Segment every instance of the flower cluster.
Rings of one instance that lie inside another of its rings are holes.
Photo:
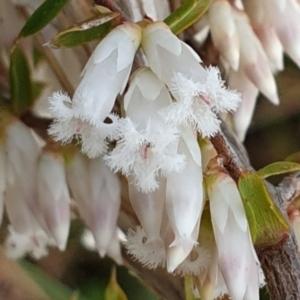
[[[69,233],[71,217],[70,209],[71,195],[81,217],[91,231],[98,251],[101,256],[110,255],[117,263],[122,263],[117,223],[121,199],[120,183],[118,178],[105,164],[102,158],[92,159],[86,158],[73,147],[65,149],[54,143],[45,143],[29,128],[11,115],[2,116],[0,143],[0,224],[2,219],[3,212],[5,207],[10,224],[8,228],[8,235],[4,244],[4,249],[8,256],[16,258],[29,254],[37,259],[47,255],[49,247],[57,247],[62,251],[66,249]],[[65,157],[67,157],[68,165],[65,164]]]
[[[163,22],[154,22],[142,30],[137,24],[125,23],[117,27],[108,34],[97,47],[86,65],[82,75],[83,77],[72,99],[62,92],[55,92],[50,99],[50,108],[55,120],[48,132],[58,141],[67,142],[74,138],[78,138],[82,146],[82,151],[92,158],[104,154],[104,159],[112,170],[121,172],[132,179],[138,189],[144,192],[151,192],[158,188],[157,176],[167,177],[171,174],[181,172],[184,168],[186,155],[177,148],[184,140],[196,163],[199,163],[199,155],[193,141],[196,137],[187,132],[196,130],[204,137],[212,136],[219,131],[220,123],[217,113],[233,111],[237,108],[240,98],[238,93],[226,89],[217,68],[206,69],[199,64],[200,58],[191,48],[177,38]],[[146,57],[149,67],[141,68],[134,73],[124,99],[125,118],[120,118],[111,112],[116,100],[116,96],[124,91],[132,67],[134,56],[139,46]],[[110,153],[108,149],[108,141],[116,140],[116,146]]]
[[[248,127],[250,123],[259,91],[274,104],[279,104],[277,89],[273,74],[279,71],[283,70],[283,54],[285,51],[298,66],[300,65],[300,52],[297,46],[300,42],[300,31],[298,21],[300,17],[300,3],[295,0],[274,1],[260,0],[248,1],[250,0],[234,1],[214,0],[210,7],[207,16],[207,22],[214,45],[220,53],[221,58],[221,62],[227,71],[227,78],[229,86],[236,89],[242,93],[242,101],[233,118],[236,132],[240,140],[244,139]]]
[[[202,68],[200,58],[191,48],[177,38],[163,22],[149,23],[143,30],[135,24],[126,23],[115,28],[99,44],[85,67],[82,80],[71,100],[67,95],[57,92],[50,98],[50,107],[55,120],[49,131],[57,141],[68,142],[74,137],[78,138],[83,152],[93,158],[100,155],[102,169],[109,167],[112,171],[121,173],[127,177],[129,197],[132,207],[141,225],[129,230],[125,244],[128,252],[144,266],[148,268],[166,267],[168,271],[180,275],[193,274],[199,291],[206,299],[229,292],[235,299],[258,299],[259,281],[258,275],[259,267],[251,240],[247,221],[237,187],[220,163],[209,165],[208,173],[204,173],[211,158],[217,156],[214,148],[208,144],[201,151],[196,135],[202,138],[214,136],[220,129],[219,113],[232,112],[238,107],[240,95],[226,88],[217,68]],[[86,188],[92,183],[101,180],[102,176],[83,176],[88,181],[81,187],[79,173],[86,172],[82,156],[73,159],[70,187],[83,217],[94,235],[97,247],[102,255],[107,250],[114,231],[119,205],[117,198],[118,183],[111,178],[108,190],[111,200],[104,203],[93,200],[102,187]],[[123,92],[132,67],[135,54],[140,46],[147,66],[136,69],[129,82],[129,86],[123,98],[121,115],[111,114],[117,95]],[[243,243],[243,252],[239,255],[232,245]],[[90,172],[99,168],[94,161],[90,161]],[[234,281],[237,274],[241,274],[239,286],[235,286]],[[96,215],[104,209],[106,216]],[[202,174],[207,176],[205,183]]]

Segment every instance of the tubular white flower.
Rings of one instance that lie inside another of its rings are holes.
[[[170,246],[182,245],[186,243],[193,245],[197,243],[197,238],[192,237],[193,232],[202,212],[203,200],[203,195],[201,161],[201,153],[196,139],[193,135],[189,136],[186,134],[187,130],[183,134],[178,147],[178,152],[186,156],[186,167],[182,172],[170,174],[167,178],[166,207],[170,223],[175,235],[175,239]],[[197,153],[199,159],[195,160],[195,152]]]
[[[82,72],[83,78],[76,90],[73,99],[74,104],[82,109],[79,113],[83,118],[87,118],[92,124],[97,124],[105,119],[112,109],[115,102],[115,99],[118,93],[123,92],[129,77],[135,53],[141,41],[141,29],[137,24],[127,22],[121,25],[112,30],[97,46]]]
[[[225,87],[216,68],[205,69],[198,63],[201,61],[198,55],[188,46],[177,38],[163,22],[156,22],[147,26],[143,31],[142,46],[147,58],[150,67],[160,80],[166,83],[177,101],[168,108],[163,113],[166,120],[175,126],[190,123],[195,126],[200,133],[209,136],[215,134],[219,129],[219,121],[215,114],[224,111],[231,111],[235,109],[239,101],[239,96],[234,93],[229,91]]]
[[[141,36],[141,30],[138,25],[131,23],[124,23],[111,31],[100,43],[96,48],[86,65],[82,73],[83,77],[75,92],[72,100],[65,94],[56,91],[50,99],[50,109],[53,114],[55,121],[49,131],[56,139],[65,142],[69,141],[74,135],[78,135],[82,137],[83,149],[89,156],[94,157],[102,153],[106,150],[105,145],[105,138],[113,136],[116,129],[114,121],[112,124],[105,124],[104,121],[107,117],[116,121],[110,113],[114,105],[117,95],[123,92],[127,82],[131,69],[135,53],[140,44]],[[96,141],[92,141],[96,136]],[[100,144],[96,145],[99,140]]]
[[[160,182],[159,187],[156,191],[149,193],[143,193],[137,190],[134,185],[129,184],[128,188],[129,190],[129,196],[132,207],[138,218],[147,236],[147,241],[153,241],[158,240],[162,242],[160,234],[165,203],[166,188],[166,184],[165,179],[160,178]]]
[[[211,34],[214,44],[219,51],[221,56],[226,60],[232,69],[237,70],[239,65],[239,41],[234,21],[232,16],[231,7],[228,1],[224,0],[218,0],[213,2],[209,8],[208,13],[208,20]]]
[[[82,154],[77,153],[69,164],[67,171],[67,179],[71,190],[78,205],[79,211],[82,217],[93,234],[95,239],[97,248],[101,256],[104,256],[109,246],[117,225],[117,220],[120,204],[120,183],[118,177],[113,173],[109,169],[104,163],[101,157],[93,160],[85,158]]]
[[[172,273],[186,260],[191,253],[193,249],[195,249],[197,242],[196,242],[199,234],[200,224],[200,218],[198,218],[197,222],[192,232],[189,240],[183,240],[179,243],[174,244],[174,238],[176,238],[176,234],[172,228],[172,223],[170,222],[171,227],[167,228],[164,243],[168,246],[166,259],[167,267],[168,272]],[[193,265],[193,271],[198,270],[200,266],[202,269],[202,261],[198,259],[198,262]],[[190,265],[188,261],[187,268],[184,268],[185,271],[187,271]],[[193,256],[194,258],[194,253]]]
[[[37,200],[36,169],[39,152],[41,148],[32,130],[19,121],[15,120],[6,128],[5,150],[6,150],[7,165],[6,189],[5,204],[8,216],[15,230],[20,233],[30,233],[41,229],[39,223],[43,223],[43,219],[41,214],[38,209]]]
[[[197,53],[186,44],[176,37],[165,23],[159,21],[150,24],[143,30],[142,43],[141,42],[142,48],[147,58],[150,67],[157,76],[170,87],[172,84],[172,79],[175,73],[181,73],[197,82],[205,80],[206,76],[206,71],[199,63],[201,60]]]
[[[236,26],[240,41],[240,68],[244,70],[244,71],[247,76],[262,93],[274,104],[279,104],[279,100],[275,80],[270,69],[267,57],[260,42],[254,33],[250,25],[247,15],[241,11],[233,9],[233,14]]]
[[[255,32],[261,43],[268,58],[270,67],[272,72],[275,73],[279,71],[282,71],[284,67],[283,56],[283,48],[278,37],[274,27],[270,25],[266,24],[262,24],[255,27]]]
[[[278,37],[285,51],[295,62],[299,67],[300,63],[300,51],[298,46],[300,39],[300,30],[298,25],[298,21],[300,16],[300,8],[299,1],[294,0],[278,1],[274,1],[272,2],[264,0],[262,1],[257,0],[253,1],[243,1],[244,3],[245,10],[249,16],[255,28],[260,27],[268,26],[272,26],[275,30]]]
[[[144,68],[136,72],[125,96],[125,107],[127,118],[119,120],[120,135],[120,139],[117,143],[116,147],[107,155],[104,158],[111,169],[115,171],[120,171],[127,176],[131,176],[138,190],[145,192],[151,192],[158,188],[156,177],[161,175],[166,176],[173,172],[179,172],[184,166],[184,156],[176,153],[179,138],[177,129],[164,123],[164,121],[158,113],[158,110],[172,102],[166,88],[151,71],[149,68]],[[146,89],[143,88],[148,85]]]
[[[137,228],[135,231],[131,230],[129,231],[128,236],[127,248],[130,254],[134,256],[138,260],[145,266],[149,268],[155,268],[160,265],[163,265],[165,260],[165,250],[163,241],[160,234],[165,203],[165,199],[166,187],[165,180],[160,178],[159,187],[156,191],[149,193],[142,193],[137,190],[134,185],[129,184],[129,197],[133,208],[142,226]]]
[[[46,231],[52,235],[57,242],[58,247],[61,251],[65,250],[70,226],[70,211],[69,207],[70,203],[70,197],[66,179],[64,167],[62,159],[59,155],[48,151],[43,151],[38,162],[38,171],[37,175],[38,181],[38,198],[39,208],[44,217],[46,225]]]
[[[209,175],[206,182],[210,204],[210,208],[213,227],[215,237],[218,251],[218,264],[228,290],[232,298],[237,300],[250,299],[259,299],[259,284],[257,263],[257,259],[250,236],[247,220],[243,206],[236,184],[230,176],[224,173],[218,166],[208,172]],[[251,282],[251,291],[248,291],[248,286]],[[248,298],[248,293],[251,294],[252,298]]]
[[[247,77],[242,69],[239,69],[238,72],[231,70],[229,71],[227,80],[229,86],[241,92],[242,100],[238,108],[233,115],[233,120],[235,131],[239,140],[242,141],[244,140],[248,129],[250,125],[255,108],[257,97],[259,92],[257,88]]]

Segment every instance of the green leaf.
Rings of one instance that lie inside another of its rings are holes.
[[[107,300],[127,300],[127,298],[125,294],[119,285],[117,281],[116,274],[116,269],[117,268],[113,267],[110,279],[105,291],[104,299]]]
[[[198,20],[208,9],[212,1],[213,0],[187,0],[164,20],[164,21],[170,28],[174,34],[178,34],[190,26]]]
[[[283,237],[285,232],[289,229],[289,225],[277,207],[273,202],[261,178],[256,173],[247,171],[242,173],[238,182],[238,186],[245,209],[250,228],[252,239],[255,244],[260,246],[273,245],[279,242]]]
[[[19,34],[19,38],[28,36],[33,34],[39,31],[49,23],[60,11],[67,3],[70,0],[45,0],[34,12],[29,18],[22,29],[21,30]]]
[[[120,24],[121,20],[120,14],[113,12],[99,17],[90,19],[83,22],[57,34],[51,41],[49,45],[56,48],[59,47],[72,47],[80,45],[97,39],[101,39],[105,37],[109,33],[111,29]]]
[[[14,112],[18,113],[27,108],[32,104],[33,99],[32,92],[32,88],[30,76],[30,71],[26,57],[22,50],[16,45],[12,50],[10,58],[10,64],[9,75],[11,94],[11,99],[12,107]]]
[[[284,161],[289,161],[293,162],[300,163],[300,152],[295,152],[297,153],[293,153],[284,159],[286,160]]]
[[[28,274],[43,290],[51,299],[52,300],[63,300],[74,299],[74,295],[76,295],[76,300],[88,300],[79,294],[81,293],[74,293],[74,291],[57,281],[51,278],[32,264],[23,259],[18,261],[19,264]]]
[[[299,164],[292,162],[282,161],[284,162],[276,162],[268,165],[261,169],[257,171],[257,173],[261,178],[265,178],[276,175],[292,172],[299,171],[300,169],[300,164]]]

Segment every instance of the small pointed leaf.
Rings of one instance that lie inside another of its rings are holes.
[[[106,300],[127,300],[127,298],[125,294],[121,288],[118,284],[116,276],[116,269],[117,268],[113,267],[110,279],[105,291],[104,298]]]
[[[285,161],[295,162],[296,163],[300,163],[300,152],[295,152],[297,153],[292,153],[292,154],[285,158]]]
[[[292,172],[299,171],[300,169],[300,164],[299,164],[292,162],[282,161],[284,162],[276,162],[268,165],[261,169],[257,171],[257,173],[261,178],[265,178],[276,175]]]
[[[14,112],[20,112],[27,108],[31,105],[33,100],[31,79],[30,78],[30,71],[27,60],[24,53],[18,46],[15,46],[11,52],[10,61],[9,78],[10,82],[11,96],[11,101]]]
[[[245,171],[240,177],[238,184],[239,189],[245,209],[249,224],[251,234],[253,242],[258,246],[273,245],[279,242],[289,228],[288,223],[282,215],[277,207],[272,200],[261,178],[256,173]]]
[[[170,28],[175,35],[181,32],[185,29],[190,26],[198,20],[208,9],[212,1],[213,0],[187,0],[167,17],[164,21]]]
[[[67,3],[70,0],[45,0],[34,12],[29,18],[22,29],[21,30],[19,34],[19,37],[25,37],[33,34],[39,31],[49,23],[60,11]]]
[[[109,33],[111,29],[120,24],[121,20],[120,14],[114,12],[112,13],[106,14],[100,17],[90,19],[85,21],[57,34],[51,41],[49,44],[50,47],[72,47],[80,45],[97,39],[101,39],[105,37]]]

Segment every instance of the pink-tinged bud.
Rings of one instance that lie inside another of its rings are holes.
[[[93,234],[96,242],[96,246],[101,256],[104,256],[109,246],[116,227],[120,204],[120,182],[118,178],[104,163],[101,157],[94,159],[88,159],[80,154],[77,153],[69,165],[67,171],[67,177],[69,185],[75,200],[77,202],[80,214]]]
[[[274,26],[277,34],[283,46],[285,51],[300,68],[300,46],[299,48],[300,40],[300,30],[299,26],[300,12],[300,5],[293,0],[288,0],[285,7],[282,11],[278,11],[278,13],[274,22]]]
[[[279,40],[274,28],[269,25],[260,25],[262,26],[257,26],[254,30],[262,45],[268,58],[270,67],[273,73],[283,70],[284,66],[283,59],[283,48]]]
[[[229,86],[241,92],[242,100],[237,110],[234,112],[233,117],[234,128],[237,136],[240,141],[244,140],[248,129],[250,125],[255,108],[255,106],[258,94],[258,90],[256,86],[249,80],[242,69],[239,69],[238,72],[231,70],[229,72],[227,80]]]
[[[43,151],[40,156],[38,163],[38,201],[41,212],[43,214],[46,225],[45,230],[53,236],[57,243],[58,247],[61,251],[65,250],[69,233],[70,221],[70,211],[69,207],[70,203],[70,197],[68,189],[63,161],[59,154],[53,153],[49,151]]]
[[[211,216],[216,243],[218,251],[218,264],[230,295],[234,299],[243,299],[248,293],[252,295],[252,300],[259,299],[259,284],[257,264],[257,260],[251,239],[247,220],[239,192],[233,179],[228,175],[220,170],[221,169],[217,167],[208,171],[208,176],[206,182],[210,205]],[[249,282],[251,282],[251,291],[247,291]]]
[[[240,68],[244,71],[247,76],[260,91],[274,104],[279,104],[279,99],[278,97],[276,83],[273,76],[269,66],[268,59],[266,55],[260,42],[254,33],[251,27],[247,16],[242,11],[233,10],[233,13],[240,42]]]
[[[224,0],[219,0],[212,2],[208,12],[208,20],[210,28],[212,39],[214,44],[219,51],[221,55],[225,59],[232,69],[237,70],[239,65],[239,59],[240,55],[239,50],[239,40],[236,29],[231,10],[231,6],[228,1]]]
[[[13,121],[6,129],[5,145],[7,164],[6,163],[7,168],[5,205],[8,216],[15,230],[20,233],[34,232],[41,229],[39,223],[42,224],[43,220],[41,213],[39,211],[37,203],[37,186],[36,182],[37,162],[38,157],[41,147],[38,142],[37,138],[34,134],[32,130],[19,121]]]

